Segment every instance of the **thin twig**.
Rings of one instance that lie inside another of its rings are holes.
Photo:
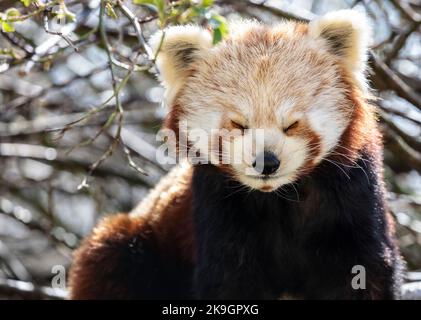
[[[117,0],[117,4],[121,11],[129,20],[133,26],[135,30],[139,43],[142,47],[147,55],[150,61],[154,61],[154,54],[152,50],[148,44],[147,43],[143,35],[142,29],[139,22],[138,18],[125,6],[121,0]]]
[[[132,63],[124,79],[118,84],[115,72],[112,53],[112,48],[108,40],[105,28],[105,8],[106,2],[102,0],[100,5],[99,28],[101,38],[108,58],[110,71],[112,82],[113,94],[115,101],[115,111],[112,113],[107,121],[93,138],[88,140],[87,143],[93,142],[100,134],[114,122],[115,117],[117,120],[117,129],[112,142],[99,159],[92,164],[88,173],[79,186],[80,189],[88,186],[88,179],[96,169],[112,155],[117,145],[121,145],[126,156],[130,166],[138,172],[142,174],[146,174],[146,172],[136,165],[121,138],[121,131],[123,123],[124,111],[120,98],[120,91],[122,87],[124,87],[135,67],[135,63]],[[138,23],[137,18],[132,17],[133,21],[139,28],[141,33],[140,25]],[[144,40],[142,35],[140,38]],[[146,45],[145,50],[148,50]]]
[[[73,48],[75,52],[78,52],[78,48],[72,41],[68,36],[59,31],[54,31],[49,28],[49,22],[48,15],[48,11],[44,11],[44,30],[49,34],[53,35],[57,35],[61,37],[63,39]]]
[[[398,127],[393,121],[388,114],[380,109],[379,108],[379,112],[383,121],[386,123],[389,128],[397,133],[403,140],[409,146],[415,150],[413,151],[421,152],[421,140],[420,140],[415,137],[411,136]]]
[[[41,14],[55,6],[59,4],[62,0],[55,0],[45,4],[40,4],[38,8],[36,10],[25,15],[21,15],[9,17],[8,17],[3,21],[10,22],[21,22],[38,15]]]
[[[379,78],[390,86],[390,89],[394,90],[399,96],[405,99],[411,103],[421,111],[421,96],[419,95],[382,61],[378,58],[376,54],[372,53],[371,56],[371,60],[373,63],[373,68],[375,72],[375,76]]]

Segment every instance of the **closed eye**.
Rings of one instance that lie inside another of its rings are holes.
[[[299,122],[297,121],[296,121],[287,127],[283,129],[284,133],[287,133],[298,127]]]
[[[233,128],[243,130],[245,130],[249,128],[245,125],[237,122],[233,120],[231,120],[231,124]]]

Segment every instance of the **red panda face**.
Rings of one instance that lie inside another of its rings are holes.
[[[209,45],[210,37],[204,30],[196,28],[189,39],[185,27],[173,29],[172,38],[163,48],[164,52],[158,64],[164,84],[167,88],[167,101],[171,108],[167,123],[170,128],[179,131],[177,135],[183,145],[193,148],[196,154],[224,170],[245,186],[267,192],[273,191],[312,171],[320,162],[332,153],[351,120],[354,106],[347,96],[351,85],[364,90],[362,62],[365,52],[358,47],[353,22],[348,20],[340,21],[335,17],[326,16],[310,26],[292,23],[286,23],[276,27],[265,27],[252,22],[233,26],[230,38],[214,47]],[[178,55],[183,58],[175,63],[172,59]],[[176,49],[184,48],[184,56]],[[194,40],[195,46],[189,46]]]

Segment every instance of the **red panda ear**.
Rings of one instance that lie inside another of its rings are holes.
[[[366,66],[367,54],[371,30],[366,15],[355,10],[340,10],[328,13],[314,20],[309,23],[309,35],[314,38],[320,38],[324,40],[330,52],[343,59],[345,65],[356,77],[358,82],[364,81],[363,74]]]
[[[163,31],[159,31],[151,37],[150,44],[155,53],[157,51],[157,58],[156,62],[160,75],[160,79],[166,89],[166,94],[167,102],[170,102],[184,83],[185,78],[188,76],[188,70],[192,63],[201,58],[205,51],[212,47],[212,37],[209,31],[198,26],[188,25],[184,26],[175,26],[167,28]]]

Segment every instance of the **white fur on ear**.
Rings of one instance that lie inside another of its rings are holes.
[[[364,72],[367,60],[367,54],[371,33],[371,29],[365,14],[355,10],[340,10],[328,13],[314,20],[309,23],[309,35],[314,38],[323,38],[327,45],[330,52],[342,58],[346,66],[355,76],[358,83],[365,88]]]
[[[167,102],[170,102],[184,83],[184,81],[188,74],[188,68],[196,59],[200,59],[201,55],[208,49],[212,47],[212,36],[210,32],[198,26],[190,25],[184,26],[173,26],[168,28],[163,31],[159,31],[152,36],[149,42],[154,52],[159,50],[156,63],[160,73],[160,79],[166,89],[166,96]],[[164,37],[161,45],[161,40],[164,33]]]

